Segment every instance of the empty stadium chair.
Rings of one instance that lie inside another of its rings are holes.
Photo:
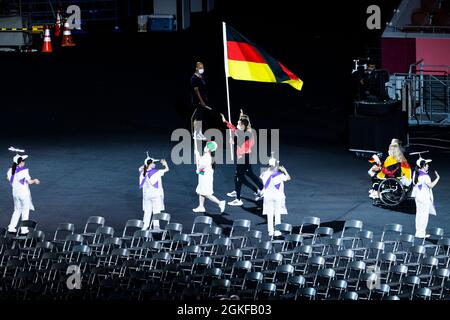
[[[326,269],[322,269],[317,272],[313,282],[313,287],[317,288],[316,289],[316,294],[325,298],[329,295],[328,294],[331,282],[335,279],[335,274],[336,276],[335,270],[330,268],[324,268]]]
[[[401,236],[403,232],[403,226],[400,224],[391,223],[393,224],[387,224],[384,226],[380,241],[381,242],[385,243],[385,248],[390,252],[394,250],[398,245]]]
[[[230,279],[234,288],[241,288],[243,284],[246,273],[250,272],[252,269],[252,265],[251,261],[236,261],[233,265],[231,271],[229,275],[229,279]],[[227,276],[226,274],[225,272],[225,276]]]
[[[166,240],[171,240],[177,234],[178,234],[182,233],[183,229],[183,225],[179,223],[168,223],[165,227],[163,232],[161,240],[163,241]]]
[[[316,298],[316,290],[313,288],[309,287],[307,288],[302,288],[298,289],[296,293],[295,300],[315,300]]]
[[[408,268],[407,266],[402,264],[398,264],[398,265],[393,266],[390,273],[389,273],[387,278],[386,283],[390,285],[391,289],[391,291],[398,293],[400,293],[403,280],[408,274]]]
[[[210,298],[212,298],[218,295],[225,294],[227,294],[230,290],[231,284],[230,280],[226,279],[216,279],[211,282],[210,290],[208,296]]]
[[[261,242],[262,238],[262,232],[258,230],[250,230],[246,232],[245,236],[241,250],[243,251],[244,257],[250,259],[250,260],[254,259],[254,256],[257,249],[258,244]]]
[[[257,288],[256,299],[258,299],[267,300],[267,299],[276,295],[276,285],[273,283],[260,283]]]
[[[318,227],[314,232],[314,234],[312,239],[312,243],[313,245],[317,245],[322,244],[324,239],[329,239],[333,237],[334,231],[332,228],[328,227]]]
[[[313,250],[312,246],[308,245],[301,245],[303,246],[296,247],[293,251],[291,259],[291,260],[288,262],[294,266],[296,272],[300,272],[303,274],[306,272],[307,264],[309,258],[312,257],[313,251]]]
[[[121,237],[123,241],[131,241],[132,238],[135,231],[138,230],[142,230],[144,225],[144,222],[141,220],[135,219],[131,219],[126,222],[123,230],[122,237]]]
[[[354,291],[350,292],[346,292],[343,296],[343,300],[350,300],[355,301],[359,299],[359,296],[357,292],[353,292]]]
[[[212,225],[213,221],[211,217],[205,216],[198,216],[194,218],[193,224],[189,236],[193,239],[194,243],[200,243],[201,238],[203,234],[203,231],[205,227],[209,227]]]
[[[402,282],[402,291],[401,296],[406,298],[410,300],[413,298],[415,292],[420,286],[420,278],[417,276],[409,276],[405,278],[404,278]]]
[[[450,269],[440,268],[442,269],[435,269],[433,273],[432,277],[430,280],[429,287],[432,291],[434,296],[437,296],[440,300],[443,296],[444,292],[444,285],[448,280],[450,276]]]
[[[214,241],[222,236],[222,232],[223,232],[222,228],[213,226],[208,226],[203,229],[202,234],[200,238],[200,245],[203,249],[204,254],[211,254],[214,243]]]
[[[157,240],[162,240],[164,239],[163,235],[165,235],[165,230],[166,226],[170,223],[171,219],[171,215],[168,213],[158,213],[152,215],[152,218],[149,229],[152,234],[154,239]],[[155,225],[155,221],[157,221],[157,228]]]
[[[287,282],[294,274],[295,269],[292,265],[286,264],[288,265],[280,265],[276,267],[274,275],[272,281],[274,283],[277,285],[277,291],[284,294],[285,292]]]
[[[319,217],[304,217],[303,219],[302,217],[302,222],[299,230],[299,234],[305,239],[312,239],[314,236],[314,232],[320,225],[321,221]]]
[[[301,276],[292,276],[288,278],[285,284],[284,288],[283,295],[285,299],[294,299],[296,293],[299,288],[303,288],[306,284],[306,280],[303,276],[299,275]]]
[[[105,224],[105,218],[101,216],[90,216],[87,220],[84,227],[82,235],[87,239],[91,240],[93,238],[98,227],[104,226]],[[87,242],[91,243],[91,241]]]
[[[420,288],[415,292],[414,296],[415,298],[423,300],[431,300],[432,291],[428,288]]]
[[[246,232],[250,230],[251,226],[251,221],[249,220],[243,219],[234,220],[230,231],[230,235],[229,237],[232,241],[235,248],[241,248],[244,241]]]
[[[348,283],[348,287],[354,289],[358,288],[360,280],[362,275],[366,270],[366,265],[364,261],[354,261],[349,264],[349,265],[344,276],[344,278],[347,282]]]
[[[369,230],[361,230],[356,233],[352,247],[355,253],[355,257],[360,258],[364,258],[365,256],[366,250],[365,250],[370,244],[373,240],[373,232]]]
[[[348,283],[344,280],[333,280],[330,284],[328,294],[329,295],[324,298],[328,299],[333,300],[340,300],[342,296],[347,290]]]
[[[349,248],[348,247],[352,248],[354,244],[358,234],[362,229],[363,227],[363,222],[360,220],[347,220],[349,221],[345,221],[343,229],[340,237],[343,239],[343,244],[345,248]]]
[[[263,274],[260,272],[247,272],[244,277],[244,278],[240,292],[240,293],[242,297],[251,299],[255,300],[256,298],[257,293],[257,289],[260,283],[262,283],[263,279]]]

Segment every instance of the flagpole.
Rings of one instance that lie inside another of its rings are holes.
[[[223,37],[224,57],[224,64],[225,74],[226,90],[227,100],[228,116],[228,120],[231,124],[230,98],[229,91],[229,80],[228,82],[229,74],[228,65],[227,61],[228,57],[227,44],[226,27],[226,23],[222,21],[223,31]],[[234,153],[233,146],[231,142],[232,136],[231,131],[229,131],[230,135],[230,141],[229,141],[231,153],[231,160],[234,161]]]

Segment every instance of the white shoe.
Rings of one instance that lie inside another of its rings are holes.
[[[228,195],[226,196],[231,197],[236,197],[237,195],[236,191],[233,191],[226,194]]]
[[[205,136],[200,132],[196,132],[195,134],[194,132],[193,139],[196,140],[200,140],[204,141],[207,140]]]
[[[257,201],[261,200],[264,196],[264,195],[263,191],[259,190],[257,191],[259,192],[255,193],[255,201]]]
[[[279,231],[275,231],[274,233],[274,237],[275,235],[277,237],[282,235],[283,234]]]
[[[206,211],[204,207],[200,207],[200,206],[191,210],[196,213],[202,213],[206,212]]]
[[[226,201],[224,200],[222,201],[220,201],[219,208],[220,208],[220,212],[223,213],[225,209],[226,203]]]
[[[17,233],[17,230],[15,229],[8,229],[8,232],[11,233]]]
[[[234,200],[230,202],[228,202],[228,205],[233,206],[242,206],[243,204],[242,200],[234,199],[236,200]]]

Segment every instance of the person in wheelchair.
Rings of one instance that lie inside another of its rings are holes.
[[[412,181],[411,174],[411,168],[402,152],[401,141],[397,139],[392,139],[388,152],[388,156],[382,164],[378,155],[373,155],[370,162],[375,163],[368,172],[372,179],[372,187],[369,191],[369,197],[373,199],[379,198],[378,189],[380,182],[388,178],[395,178],[399,179],[403,186],[408,187],[410,186]]]

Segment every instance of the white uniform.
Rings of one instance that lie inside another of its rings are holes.
[[[143,229],[148,229],[151,222],[152,214],[156,213],[160,213],[164,208],[164,204],[163,199],[164,195],[162,185],[162,180],[161,178],[164,174],[164,170],[160,170],[152,169],[147,172],[145,176],[143,176],[143,170],[140,171],[139,180],[139,185],[143,192],[143,203],[144,219],[143,217],[144,224]],[[159,227],[159,221],[154,221],[153,227]]]
[[[19,219],[24,220],[29,220],[29,210],[35,210],[33,205],[29,186],[27,181],[31,179],[28,168],[17,167],[16,171],[14,175],[12,175],[12,169],[10,168],[7,173],[7,178],[10,183],[12,187],[12,191],[14,203],[14,210],[8,229],[9,232],[16,232],[16,228],[19,221]],[[28,228],[22,228],[21,230],[23,234],[28,231]]]
[[[431,184],[431,179],[429,175],[423,171],[419,171],[418,175],[418,181],[413,190],[412,195],[415,199],[416,207],[416,232],[415,236],[420,238],[424,238],[426,234],[426,229],[428,222],[429,218],[429,214],[436,215],[436,210],[435,212],[433,193],[431,188],[429,188],[428,184]]]
[[[267,170],[261,174],[260,178],[261,178],[264,185],[263,215],[267,215],[268,223],[268,232],[271,236],[274,232],[274,225],[281,224],[281,215],[287,214],[287,210],[285,205],[284,182],[287,181],[287,176],[283,173],[279,171],[275,172],[271,170]]]
[[[206,152],[199,158],[198,163],[198,171],[200,172],[198,175],[198,185],[196,189],[196,193],[203,196],[210,196],[214,194],[213,187],[213,182],[214,170],[212,167],[212,158],[210,153]]]

